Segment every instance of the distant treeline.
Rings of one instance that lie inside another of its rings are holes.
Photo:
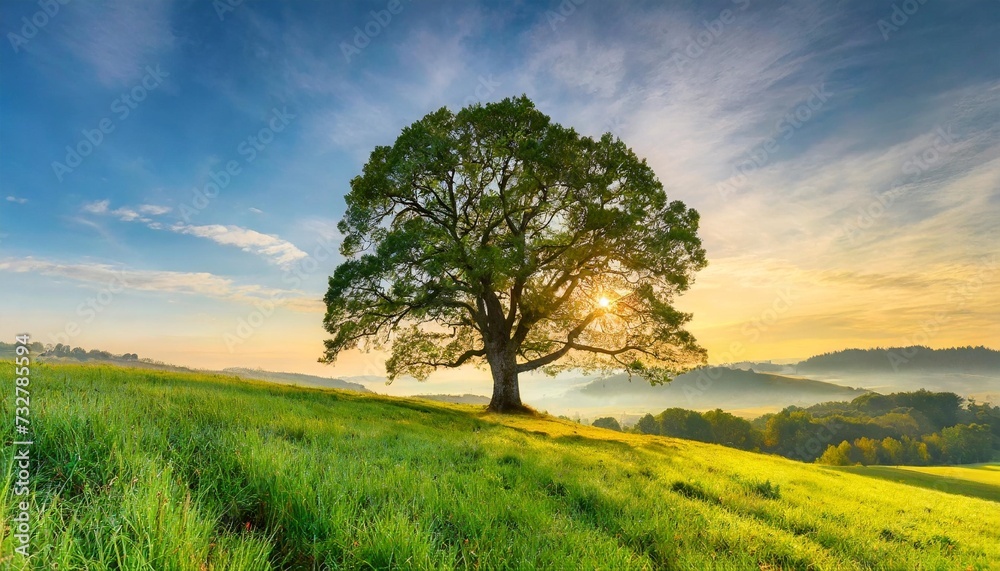
[[[1000,448],[1000,407],[966,401],[954,393],[938,393],[922,390],[886,395],[868,393],[848,402],[828,402],[806,408],[792,407],[748,421],[718,409],[703,413],[677,408],[667,409],[657,415],[647,414],[632,428],[635,432],[685,438],[743,449],[772,453],[807,462],[818,462],[837,465],[864,464],[918,465],[959,464],[989,461]],[[605,419],[599,419],[604,427],[613,428]]]
[[[17,345],[13,343],[0,342],[0,358],[8,358],[13,359],[16,355],[16,349]],[[33,342],[28,344],[29,350],[29,355],[33,357],[42,353],[45,350],[41,342]]]
[[[759,373],[781,373],[790,367],[790,365],[775,364],[770,362],[743,361],[730,364],[729,368],[755,371]]]
[[[47,346],[41,356],[47,356],[65,358],[69,358],[83,361],[88,360],[120,361],[131,362],[140,360],[139,356],[135,353],[113,354],[107,351],[93,349],[89,351],[81,347],[73,347],[59,343],[59,344]]]
[[[975,347],[970,346],[945,349],[933,349],[922,346],[864,349],[850,349],[817,355],[796,364],[796,371],[800,373],[826,371],[883,371],[916,370],[981,371],[1000,372],[1000,352],[983,346]]]

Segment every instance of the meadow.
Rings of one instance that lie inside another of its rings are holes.
[[[221,376],[90,365],[33,365],[31,376],[33,534],[30,560],[17,554],[8,523],[0,541],[0,567],[14,569],[236,570],[253,569],[893,569],[1000,569],[1000,510],[995,502],[724,447],[664,437],[614,432],[544,416],[485,415],[479,407],[329,390],[282,386]],[[13,515],[13,381],[2,384],[3,466],[0,513]],[[13,380],[13,364],[2,363],[0,378]]]
[[[861,466],[839,467],[835,469],[847,472],[864,475],[957,494],[1000,502],[1000,464],[989,463],[985,464],[958,466]]]

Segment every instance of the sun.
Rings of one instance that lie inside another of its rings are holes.
[[[602,308],[606,308],[610,306],[611,302],[609,298],[603,296],[598,299],[598,306]]]

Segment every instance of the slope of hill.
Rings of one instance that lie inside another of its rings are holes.
[[[694,442],[602,430],[548,417],[496,417],[473,407],[338,391],[272,385],[232,377],[78,365],[34,365],[31,373],[33,468],[31,479],[33,568],[203,569],[430,568],[649,569],[988,569],[1000,560],[1000,513],[996,503]],[[12,446],[5,446],[0,479],[0,512],[14,517]],[[25,560],[13,551],[17,540],[7,532],[0,538],[0,562],[19,569]],[[7,444],[16,439],[12,423],[3,422],[0,433]],[[13,399],[3,398],[0,414],[11,419]],[[11,379],[13,364],[3,363],[0,370]]]
[[[859,466],[831,467],[830,469],[854,473],[942,491],[949,493],[981,498],[1000,503],[1000,464],[991,463],[960,466],[927,466],[923,467],[905,466]]]
[[[457,395],[445,394],[420,394],[413,397],[435,401],[459,404],[480,405],[487,405],[491,400],[490,398],[482,395],[468,394]]]
[[[349,390],[365,393],[372,393],[364,385],[339,379],[305,374],[267,371],[256,369],[234,367],[224,369],[222,373],[233,374],[242,378],[266,381],[283,384],[289,384],[301,386],[309,386]]]

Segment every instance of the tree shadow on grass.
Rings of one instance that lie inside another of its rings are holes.
[[[868,466],[866,467],[823,467],[824,470],[850,473],[943,492],[951,494],[988,500],[995,502],[1000,502],[1000,487],[973,481],[912,471],[888,466]]]

